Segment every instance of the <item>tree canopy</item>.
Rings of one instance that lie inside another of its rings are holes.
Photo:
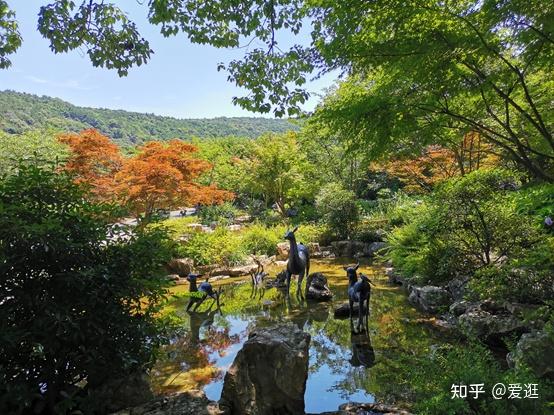
[[[76,184],[68,174],[55,169],[21,164],[15,173],[0,180],[0,331],[0,413],[68,413],[77,406],[88,413],[107,413],[106,402],[93,392],[106,382],[136,372],[141,373],[153,363],[155,350],[165,338],[158,315],[168,284],[163,275],[163,266],[173,256],[173,244],[161,229],[115,228],[112,221],[120,209],[112,205],[90,202],[82,185]]]
[[[149,19],[166,37],[184,32],[192,42],[221,47],[249,46],[243,58],[218,66],[229,71],[229,80],[248,91],[248,95],[234,98],[235,103],[250,110],[264,112],[273,111],[277,116],[297,114],[308,96],[304,86],[308,78],[339,70],[348,75],[345,82],[321,106],[315,119],[356,146],[363,146],[377,154],[385,150],[405,151],[413,147],[449,142],[472,129],[496,146],[496,151],[510,157],[537,178],[553,180],[554,144],[552,129],[554,30],[554,5],[538,0],[523,1],[473,0],[441,3],[425,0],[364,2],[357,0],[334,2],[320,0],[234,1],[181,1],[151,0],[146,4]],[[58,0],[40,8],[38,28],[55,53],[64,52],[80,47],[85,49],[94,65],[117,69],[124,76],[130,68],[148,61],[152,52],[147,40],[140,36],[134,23],[115,4],[91,0],[79,2]],[[3,33],[0,54],[6,65],[20,42],[15,18],[4,2],[0,16]],[[281,37],[286,30],[295,34],[309,32],[308,41],[286,46]]]
[[[94,129],[89,129],[76,134],[60,135],[59,140],[70,148],[71,152],[63,168],[74,175],[76,182],[88,184],[91,188],[91,194],[98,200],[118,201],[132,212],[137,217],[151,218],[157,209],[167,209],[200,203],[210,205],[232,199],[234,193],[219,189],[214,184],[202,185],[197,180],[201,174],[212,168],[210,163],[195,156],[197,146],[177,140],[172,140],[167,143],[152,141],[138,148],[135,155],[125,158],[121,154],[118,146]]]

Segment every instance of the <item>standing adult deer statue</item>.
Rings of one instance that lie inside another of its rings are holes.
[[[290,288],[290,280],[293,275],[298,275],[297,296],[303,297],[301,289],[303,278],[309,275],[310,260],[308,248],[301,243],[299,244],[296,243],[295,233],[298,229],[298,225],[294,229],[286,232],[284,239],[288,240],[290,245],[289,250],[286,273],[286,288],[287,296],[289,296]]]
[[[357,271],[359,267],[359,263],[354,266],[345,267],[343,268],[346,272],[349,281],[348,286],[349,307],[351,330],[354,333],[353,317],[354,303],[358,303],[358,317],[357,332],[360,332],[362,324],[365,319],[365,330],[368,330],[369,305],[371,293],[370,279],[365,275],[361,274],[361,277],[358,281]]]

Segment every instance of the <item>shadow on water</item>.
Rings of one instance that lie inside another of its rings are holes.
[[[335,411],[340,404],[350,401],[366,402],[381,401],[404,401],[409,391],[400,377],[401,366],[408,364],[416,356],[430,352],[431,346],[443,343],[448,340],[429,323],[433,321],[412,308],[400,288],[388,285],[382,267],[362,263],[361,271],[369,275],[376,285],[372,290],[369,325],[369,333],[352,335],[348,319],[338,320],[333,317],[334,306],[346,302],[347,278],[342,266],[347,260],[314,261],[310,271],[324,273],[334,294],[333,302],[315,303],[299,300],[291,293],[290,301],[285,301],[284,293],[274,288],[254,293],[251,284],[246,280],[240,283],[233,281],[224,286],[222,313],[214,311],[188,314],[184,311],[188,300],[184,298],[175,298],[167,308],[183,317],[187,325],[184,335],[176,339],[167,347],[152,371],[152,384],[157,393],[167,393],[202,388],[210,399],[219,400],[222,388],[224,375],[246,339],[249,325],[267,325],[280,321],[290,321],[311,335],[309,370],[305,399],[307,412]],[[187,289],[182,286],[173,289],[176,294]],[[269,270],[272,277],[281,270],[274,268]]]

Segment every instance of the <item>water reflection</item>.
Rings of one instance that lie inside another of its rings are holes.
[[[376,286],[372,291],[369,330],[362,334],[352,334],[347,320],[333,319],[334,306],[345,301],[348,281],[340,261],[320,262],[312,264],[312,272],[324,272],[335,296],[332,303],[315,303],[297,299],[293,291],[288,299],[279,289],[254,290],[249,280],[241,284],[226,284],[222,297],[222,312],[212,311],[188,315],[184,313],[186,299],[176,298],[169,309],[184,317],[188,324],[186,334],[173,342],[152,372],[152,381],[157,392],[166,393],[190,389],[203,389],[211,400],[219,400],[224,374],[247,338],[248,328],[252,324],[265,325],[280,321],[290,321],[311,334],[309,370],[305,399],[307,412],[318,412],[336,410],[340,404],[350,401],[373,402],[375,398],[384,401],[402,401],[408,392],[399,376],[400,368],[410,362],[414,355],[428,352],[431,344],[443,341],[427,326],[413,323],[422,317],[407,302],[406,297],[399,288],[387,286],[381,267],[362,265],[363,271],[370,275]],[[275,275],[278,270],[270,270],[270,274]],[[178,286],[176,293],[184,288]]]
[[[375,355],[374,350],[372,346],[369,334],[367,333],[358,334],[352,333],[351,338],[351,344],[352,356],[350,360],[350,364],[355,367],[362,366],[368,368],[374,366],[375,362]]]

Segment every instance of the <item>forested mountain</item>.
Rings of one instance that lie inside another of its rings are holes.
[[[6,90],[0,92],[0,130],[10,133],[19,133],[29,129],[55,128],[64,131],[76,132],[88,128],[95,128],[123,145],[132,145],[151,140],[166,140],[175,138],[239,136],[254,138],[266,132],[280,132],[297,129],[297,126],[287,120],[271,119],[256,117],[241,117],[231,118],[223,117],[208,119],[183,119],[119,110],[101,109],[75,106],[60,99]]]

